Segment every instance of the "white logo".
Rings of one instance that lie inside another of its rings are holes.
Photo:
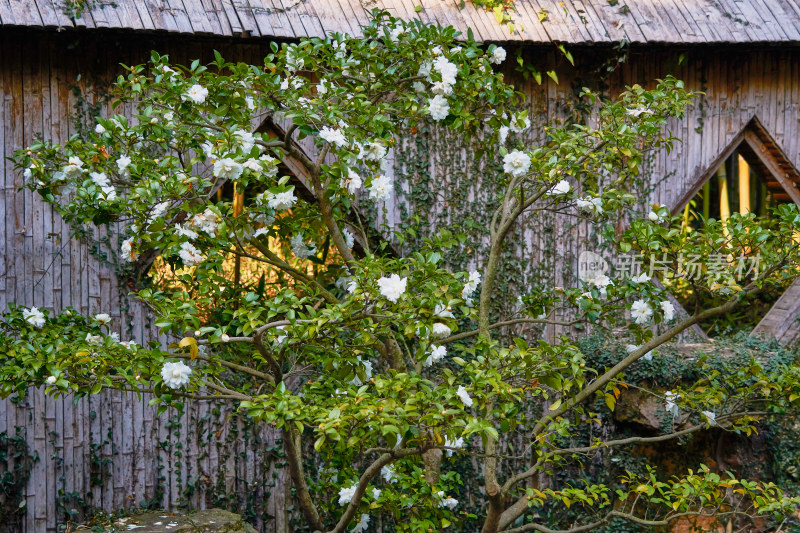
[[[587,283],[594,279],[599,275],[605,275],[609,272],[610,268],[606,260],[600,255],[590,251],[584,251],[579,254],[578,263],[578,278]]]

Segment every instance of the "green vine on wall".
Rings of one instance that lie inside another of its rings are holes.
[[[14,526],[25,511],[26,504],[25,491],[34,463],[39,460],[38,455],[30,450],[25,437],[25,428],[17,425],[13,437],[6,432],[0,433],[0,530],[7,526],[12,532]]]

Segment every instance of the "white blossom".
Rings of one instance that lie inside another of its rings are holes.
[[[248,154],[251,150],[255,144],[255,139],[252,133],[241,129],[237,129],[233,134],[236,139],[241,147],[243,153]]]
[[[710,426],[715,426],[717,425],[716,418],[716,414],[712,411],[701,411],[703,416],[707,421]]]
[[[503,145],[506,143],[507,138],[510,128],[506,126],[501,126],[498,131],[498,139],[500,144]]]
[[[527,153],[517,150],[509,153],[503,158],[503,168],[505,172],[515,177],[518,177],[524,174],[529,170],[531,163],[530,157]]]
[[[442,499],[438,506],[441,508],[446,508],[452,510],[458,505],[459,501],[456,499],[451,497],[447,497],[447,498]]]
[[[207,207],[203,213],[195,214],[189,221],[188,226],[194,229],[205,232],[210,236],[215,236],[217,232],[218,220],[218,215],[214,211]]]
[[[466,407],[470,407],[473,405],[473,401],[468,392],[464,387],[460,385],[457,390],[457,395],[460,400]]]
[[[551,188],[546,194],[552,196],[564,195],[569,193],[571,189],[571,186],[567,180],[561,180]]]
[[[665,218],[655,211],[651,211],[648,215],[648,219],[653,222],[659,224],[663,222],[664,222]]]
[[[673,305],[669,300],[665,300],[660,303],[660,306],[664,316],[664,321],[670,321],[674,319],[675,315],[675,309]]]
[[[442,323],[437,322],[432,325],[432,335],[435,337],[447,337],[451,332],[451,328],[446,325]]]
[[[48,385],[54,385],[57,381],[57,377],[53,375],[52,375],[48,377],[46,381]]]
[[[379,161],[385,157],[387,150],[382,144],[375,142],[369,142],[364,146],[363,155],[365,160],[370,161]]]
[[[387,277],[382,277],[377,281],[380,293],[391,302],[396,302],[406,290],[407,278],[402,278],[396,274],[392,274]]]
[[[433,120],[438,121],[444,120],[448,116],[450,107],[449,102],[441,95],[435,95],[433,98],[429,99],[428,110]]]
[[[106,131],[105,127],[98,123],[95,128],[95,132],[98,134],[102,134],[106,132]]]
[[[340,506],[344,506],[350,503],[356,492],[358,485],[357,483],[349,487],[344,487],[339,490],[339,498],[338,502]]]
[[[340,186],[345,189],[352,195],[356,193],[360,189],[362,185],[362,180],[360,176],[352,169],[348,169],[348,173],[347,177],[342,177],[340,182]]]
[[[91,345],[102,345],[103,343],[103,336],[101,335],[94,335],[88,332],[85,338],[85,342],[86,342]]]
[[[386,201],[390,198],[392,190],[391,187],[391,178],[383,175],[379,175],[373,179],[369,189],[369,195],[370,199],[374,199],[380,201]]]
[[[111,316],[109,314],[105,313],[99,313],[94,316],[94,320],[104,325],[107,325],[111,324],[112,320]]]
[[[343,133],[340,129],[336,129],[325,126],[319,131],[319,136],[325,141],[340,147],[346,147],[348,143]]]
[[[461,294],[463,298],[470,298],[477,288],[478,285],[481,281],[481,274],[476,271],[471,271],[468,280],[465,284]]]
[[[364,533],[367,529],[370,519],[370,515],[363,513],[365,514],[361,514],[359,521],[350,533]]]
[[[493,64],[497,64],[498,65],[505,61],[507,54],[504,48],[498,46],[494,49],[492,53],[489,57],[489,62]]]
[[[643,114],[648,115],[652,115],[653,111],[647,107],[641,104],[639,104],[634,107],[626,109],[626,113],[630,116],[634,117],[638,117]]]
[[[381,490],[376,487],[372,489],[372,495],[375,500],[379,499],[382,492]]]
[[[316,245],[311,244],[307,244],[302,233],[297,233],[292,237],[291,242],[292,251],[297,258],[301,259],[305,259],[314,255],[317,251]]]
[[[673,417],[677,417],[679,413],[679,409],[676,403],[677,399],[681,397],[680,394],[671,391],[667,391],[665,394],[665,410],[669,413],[671,413]]]
[[[455,453],[455,449],[461,449],[465,445],[463,437],[458,437],[457,439],[453,440],[446,438],[444,444],[445,448],[450,448],[444,450],[447,457],[451,456]]]
[[[25,320],[36,328],[42,328],[45,324],[45,319],[44,315],[41,310],[36,307],[32,307],[29,309],[23,310],[22,315]]]
[[[635,282],[640,284],[649,282],[651,278],[644,272],[643,272],[639,275],[631,278],[631,281]]]
[[[133,242],[133,237],[129,237],[122,242],[120,249],[120,258],[125,262],[132,262],[135,258],[135,253],[132,246]]]
[[[342,230],[342,234],[345,240],[345,243],[348,249],[352,249],[354,244],[354,237],[352,233],[350,232],[348,228],[343,228]]]
[[[268,193],[269,197],[267,202],[267,206],[278,211],[292,208],[297,200],[294,194],[294,189],[277,193]]]
[[[447,350],[445,346],[431,345],[431,349],[429,354],[424,363],[424,366],[427,367],[431,366],[435,363],[445,358],[447,354]]]
[[[455,318],[449,306],[446,306],[440,303],[435,306],[433,314],[438,317],[443,318]]]
[[[232,158],[225,158],[215,161],[213,168],[213,175],[216,177],[229,180],[235,180],[239,178],[243,171],[243,166]]]
[[[195,85],[191,86],[183,97],[184,100],[190,100],[197,104],[202,104],[206,99],[209,93],[207,89],[202,86],[198,84],[193,84]]]
[[[649,321],[653,314],[653,309],[645,300],[637,300],[632,304],[631,311],[631,316],[637,324],[644,325]]]
[[[184,265],[188,267],[194,266],[202,262],[206,258],[189,242],[183,242],[180,247],[179,255]]]
[[[250,158],[242,164],[243,168],[247,169],[254,173],[258,174],[262,172],[263,170],[262,164],[256,158]]]
[[[62,171],[66,178],[70,180],[76,178],[81,175],[84,171],[83,166],[83,162],[77,157],[73,156],[68,158],[68,164],[63,167]]]
[[[510,122],[509,127],[511,131],[518,134],[522,133],[531,127],[531,121],[528,117],[521,114],[516,114]]]
[[[161,370],[161,374],[164,384],[170,388],[177,389],[182,387],[190,382],[190,377],[192,373],[192,369],[181,361],[176,362],[165,362]]]
[[[397,480],[395,469],[392,465],[387,465],[381,468],[381,474],[384,480],[388,483],[395,483]]]
[[[126,155],[121,155],[116,161],[116,163],[119,173],[124,176],[129,176],[130,172],[128,168],[131,163],[131,158]]]
[[[186,237],[192,240],[196,239],[199,236],[198,233],[179,224],[175,226],[175,233],[180,236]]]
[[[576,199],[576,204],[578,208],[582,211],[595,215],[601,215],[604,211],[602,203],[602,198],[596,197],[585,197]]]

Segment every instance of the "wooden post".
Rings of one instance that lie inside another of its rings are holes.
[[[706,181],[706,182],[703,186],[702,192],[703,210],[703,217],[706,221],[710,216],[710,197],[711,191],[710,189],[711,185],[710,181]]]
[[[243,190],[239,190],[240,188],[239,183],[234,182],[233,201],[233,216],[235,218],[241,215],[243,208],[243,203],[244,195]],[[234,286],[238,287],[241,275],[241,255],[235,255],[234,276]]]
[[[720,213],[720,220],[724,222],[728,218],[730,217],[730,209],[727,179],[725,165],[722,165],[717,172],[718,183],[719,187]]]
[[[744,214],[751,212],[750,197],[750,167],[746,160],[739,153],[738,158],[738,168],[739,200],[739,213]]]

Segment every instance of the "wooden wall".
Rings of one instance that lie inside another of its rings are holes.
[[[281,470],[273,468],[275,438],[267,432],[245,438],[243,425],[206,405],[191,406],[182,419],[156,418],[153,410],[131,395],[109,392],[77,402],[47,398],[41,390],[33,390],[22,403],[0,402],[0,432],[22,431],[39,458],[27,489],[27,507],[22,530],[55,532],[58,515],[55,504],[75,492],[92,505],[111,510],[160,496],[165,507],[186,503],[199,507],[220,503],[207,500],[210,485],[220,479],[233,494],[272,493],[266,510],[276,518],[265,524],[264,531],[287,531]],[[97,80],[112,80],[119,72],[118,64],[146,62],[150,49],[170,53],[174,60],[186,63],[196,57],[209,61],[215,48],[229,58],[259,62],[267,42],[184,40],[130,34],[5,32],[0,37],[0,210],[0,310],[10,302],[56,311],[72,305],[84,313],[110,312],[124,339],[132,323],[132,337],[140,343],[152,336],[142,309],[134,304],[126,315],[112,268],[93,259],[84,244],[70,239],[68,228],[33,193],[21,189],[22,178],[5,158],[30,142],[39,131],[53,140],[63,140],[73,131],[68,117],[75,102],[69,86],[77,83],[85,88]],[[707,93],[682,121],[672,121],[673,132],[684,141],[669,155],[659,153],[649,171],[653,177],[669,176],[657,186],[651,200],[672,206],[717,157],[752,117],[756,116],[797,166],[800,162],[798,107],[800,87],[800,49],[774,49],[754,50],[733,47],[723,49],[633,50],[629,61],[610,77],[612,87],[647,81],[671,73],[685,80],[688,88]],[[558,68],[560,84],[519,81],[518,85],[530,98],[536,124],[564,118],[569,109],[565,104],[585,77],[563,63]],[[558,256],[570,261],[577,257],[581,228],[558,240]],[[518,253],[534,255],[534,243],[520,242]],[[92,483],[104,464],[110,469],[103,484]],[[594,57],[595,52],[574,50],[575,57]],[[685,53],[686,61],[678,66],[678,53]],[[432,160],[434,172],[447,173]],[[257,486],[258,479],[277,486]],[[525,52],[536,57],[540,48]]]

